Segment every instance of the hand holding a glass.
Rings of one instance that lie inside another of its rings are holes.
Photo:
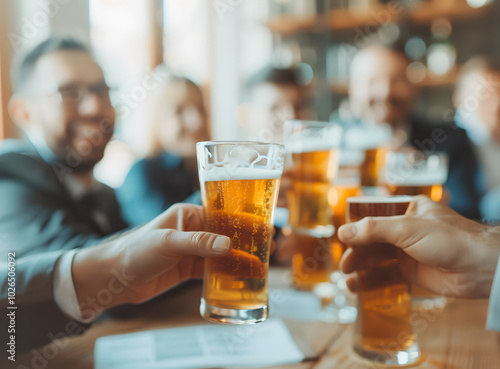
[[[477,223],[459,215],[447,207],[436,203],[424,196],[416,196],[406,214],[402,216],[382,217],[368,217],[354,223],[344,225],[338,230],[339,239],[353,247],[342,256],[341,267],[343,272],[350,273],[360,268],[366,261],[365,249],[374,244],[392,244],[401,250],[401,271],[409,281],[438,294],[446,294],[460,298],[487,298],[489,295],[500,251],[500,227],[490,226]],[[356,282],[352,276],[348,283],[352,289],[356,289]]]

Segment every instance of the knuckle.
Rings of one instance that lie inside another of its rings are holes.
[[[192,242],[194,245],[197,251],[203,251],[207,242],[207,236],[205,232],[194,232],[192,236]]]
[[[368,234],[372,233],[376,231],[376,221],[374,217],[368,216],[370,217],[365,217],[360,223],[361,229],[363,233],[368,233]]]

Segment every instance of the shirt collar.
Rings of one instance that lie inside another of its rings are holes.
[[[68,191],[71,197],[77,200],[81,199],[86,194],[89,192],[98,191],[101,187],[100,183],[98,182],[92,177],[92,182],[90,186],[87,186],[75,176],[70,173],[67,173],[62,176],[62,182]],[[40,156],[46,163],[51,164],[58,159],[57,157],[47,144],[44,138],[39,135],[35,134],[26,133],[28,138]]]

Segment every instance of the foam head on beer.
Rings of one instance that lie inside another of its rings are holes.
[[[285,122],[285,143],[288,153],[300,153],[331,150],[339,147],[340,145],[342,130],[340,126],[333,123],[309,121],[289,120]]]
[[[388,145],[392,137],[392,128],[387,124],[363,124],[358,126],[355,126],[346,130],[343,141],[343,145],[346,149],[353,150],[364,150],[373,149]]]

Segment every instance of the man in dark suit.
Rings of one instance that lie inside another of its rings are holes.
[[[477,159],[464,130],[454,125],[431,124],[415,118],[413,114],[413,108],[418,92],[416,85],[410,82],[407,77],[407,69],[409,61],[402,48],[383,45],[372,45],[358,52],[351,65],[349,89],[349,102],[355,118],[369,122],[390,124],[394,133],[394,137],[403,145],[412,146],[416,149],[429,154],[433,152],[443,152],[449,155],[449,175],[445,185],[449,192],[450,197],[449,202],[450,207],[466,217],[479,219],[478,203],[480,191],[477,181]]]
[[[0,145],[0,231],[4,236],[4,244],[21,256],[42,252],[87,246],[106,236],[125,228],[114,193],[111,189],[93,179],[93,168],[103,156],[105,147],[113,133],[115,114],[109,98],[109,89],[105,82],[103,74],[84,45],[69,39],[51,38],[37,46],[24,56],[15,72],[15,95],[10,99],[9,110],[15,123],[26,135],[25,140],[7,140]]]
[[[6,140],[0,144],[0,251],[6,261],[8,253],[15,255],[17,264],[16,285],[20,306],[18,313],[19,347],[24,342],[29,346],[32,338],[44,333],[45,338],[61,315],[87,324],[76,298],[71,271],[75,251],[101,242],[106,237],[125,228],[113,190],[95,180],[92,173],[94,166],[103,156],[105,147],[113,133],[115,114],[109,98],[109,90],[101,70],[84,45],[70,39],[50,38],[29,51],[17,65],[14,76],[15,92],[9,103],[9,111],[13,120],[26,136],[23,140]],[[7,285],[2,283],[0,290],[2,297],[8,292]]]

